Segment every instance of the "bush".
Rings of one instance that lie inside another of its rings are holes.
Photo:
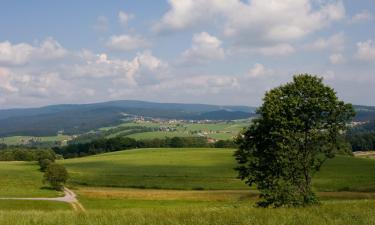
[[[49,165],[53,163],[54,162],[49,159],[41,159],[43,160],[39,160],[40,171],[41,170],[43,172],[47,169]]]
[[[46,168],[46,170],[44,176],[44,183],[48,183],[52,186],[51,187],[57,190],[62,190],[62,189],[68,178],[68,173],[65,167],[59,164],[53,163]]]

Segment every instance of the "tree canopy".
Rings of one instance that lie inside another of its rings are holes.
[[[265,207],[295,206],[312,204],[318,202],[311,188],[312,176],[322,165],[326,159],[331,158],[339,151],[341,146],[338,141],[338,137],[346,128],[346,124],[355,114],[351,104],[346,104],[338,99],[334,90],[324,84],[322,78],[306,74],[293,76],[294,81],[268,91],[265,95],[263,104],[258,110],[259,117],[253,120],[252,124],[237,138],[238,149],[235,154],[236,159],[239,163],[238,170],[240,178],[246,181],[247,185],[256,185],[261,194],[261,200],[257,205]]]

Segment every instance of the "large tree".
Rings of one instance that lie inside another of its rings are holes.
[[[240,178],[246,181],[247,185],[256,185],[260,192],[261,201],[257,205],[264,207],[271,206],[275,207],[308,205],[318,202],[311,188],[313,174],[318,171],[327,158],[332,158],[342,145],[338,144],[338,138],[346,128],[346,124],[355,114],[351,104],[346,104],[338,99],[334,90],[323,84],[323,79],[307,74],[293,76],[293,81],[269,91],[265,94],[263,105],[258,110],[259,117],[253,120],[252,124],[238,137],[237,141],[239,148],[234,155],[239,164],[237,168]]]

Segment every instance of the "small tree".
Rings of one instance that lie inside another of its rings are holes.
[[[47,167],[47,168],[44,175],[44,180],[45,184],[46,182],[50,184],[51,186],[52,187],[57,190],[62,190],[62,189],[68,178],[68,173],[65,167],[59,164],[53,163]]]
[[[53,163],[50,159],[42,159],[38,161],[40,168],[40,169],[42,172],[46,172],[45,171],[49,165]]]
[[[312,204],[318,202],[311,188],[312,176],[328,158],[332,158],[342,145],[338,144],[338,135],[346,129],[346,122],[354,116],[354,111],[351,105],[338,100],[333,89],[324,85],[321,78],[305,74],[294,76],[293,82],[287,84],[274,89],[266,93],[263,104],[258,110],[259,118],[255,119],[249,127],[239,136],[237,141],[239,148],[235,154],[236,159],[240,165],[237,169],[239,173],[239,177],[251,185],[255,184],[260,191],[262,200],[257,204],[264,207],[269,206],[279,207],[284,206],[295,206]]]

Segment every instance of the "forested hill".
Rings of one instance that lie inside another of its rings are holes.
[[[253,115],[255,111],[255,107],[239,106],[224,106],[200,104],[162,103],[125,100],[123,101],[116,101],[90,104],[70,105],[55,105],[37,108],[0,110],[0,136],[28,135],[29,136],[43,136],[54,135],[59,131],[63,130],[67,134],[78,134],[102,127],[120,123],[124,117],[124,114],[130,114],[139,116],[170,119],[191,119],[228,120],[248,118]]]
[[[373,106],[368,106],[354,105],[354,107],[356,110],[356,114],[357,114],[355,118],[356,121],[368,121],[375,120],[375,107]]]

